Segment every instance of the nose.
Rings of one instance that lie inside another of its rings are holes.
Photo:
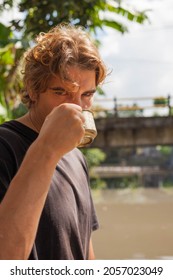
[[[81,97],[82,96],[76,96],[78,95],[74,96],[73,95],[72,102],[73,103],[80,106],[81,107],[83,107],[83,103]]]
[[[74,95],[70,97],[69,102],[75,104],[79,106],[83,109],[88,109],[90,108],[92,104],[89,103],[91,102],[87,102],[89,101],[85,99],[87,98],[82,98],[84,97],[80,94],[74,94]]]

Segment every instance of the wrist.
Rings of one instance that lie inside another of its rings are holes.
[[[55,165],[55,167],[58,161],[59,161],[62,156],[62,155],[59,151],[55,151],[55,150],[52,146],[52,145],[48,143],[49,142],[43,140],[43,139],[38,137],[29,148],[29,152],[33,153],[33,156],[37,156],[35,157],[38,158],[43,162],[47,162],[49,164]]]

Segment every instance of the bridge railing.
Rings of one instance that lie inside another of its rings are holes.
[[[141,97],[119,98],[115,98],[117,97],[112,98],[100,97],[95,99],[93,109],[95,113],[96,117],[99,116],[104,116],[102,117],[113,115],[119,117],[124,116],[128,117],[131,116],[136,117],[140,116],[144,116],[146,110],[152,110],[153,114],[154,115],[160,113],[155,112],[154,109],[161,109],[166,108],[166,114],[171,116],[173,112],[172,107],[173,109],[173,105],[172,103],[173,99],[171,95],[169,95],[165,97],[162,96],[158,97],[159,96],[153,97]]]

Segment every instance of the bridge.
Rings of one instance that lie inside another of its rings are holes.
[[[109,112],[102,108],[98,110],[98,107],[98,106],[95,107],[96,115],[97,116],[95,120],[98,134],[94,141],[90,147],[106,148],[119,147],[147,146],[160,145],[173,145],[173,117],[171,113],[172,107],[170,100],[170,96],[167,98],[155,98],[155,103],[150,107],[157,108],[167,108],[168,114],[165,116],[153,116],[147,117],[141,116],[121,117],[120,112],[125,111],[137,111],[144,112],[142,111],[149,107],[142,107],[137,105],[136,103],[131,106],[117,106],[117,100],[114,106],[114,110],[109,116]],[[98,111],[103,113],[101,118],[101,114],[97,114]]]
[[[91,146],[92,147],[104,148],[109,147],[124,147],[141,146],[164,145],[173,145],[173,116],[166,116],[164,117],[143,117],[119,118],[115,117],[103,118],[99,118],[95,120],[98,134]]]

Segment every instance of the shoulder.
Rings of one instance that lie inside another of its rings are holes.
[[[17,121],[13,120],[6,122],[1,125],[0,126],[0,136],[1,142],[10,143],[12,144],[10,145],[21,144],[25,142],[26,142],[29,144],[30,144],[37,138],[38,134],[28,127]]]
[[[18,138],[18,136],[13,130],[9,129],[8,125],[6,124],[8,123],[3,123],[5,124],[0,125],[0,146],[4,148],[0,150],[3,151],[3,149],[5,149],[9,150],[12,142],[14,144]]]
[[[10,159],[11,162],[15,162],[17,161],[20,165],[20,163],[24,156],[28,148],[36,138],[37,134],[33,131],[27,127],[18,122],[14,120],[8,122],[6,122],[1,125],[0,126],[0,158],[5,160]]]
[[[0,138],[9,141],[7,140],[11,141],[14,141],[16,139],[20,139],[20,127],[16,121],[8,121],[10,122],[6,122],[0,125]]]
[[[76,148],[71,151],[63,156],[57,165],[61,168],[66,172],[69,174],[76,174],[77,177],[80,174],[84,174],[88,179],[88,168],[87,163],[84,156],[81,151]]]
[[[76,148],[69,153],[71,154],[69,154],[73,161],[74,159],[78,160],[83,167],[83,168],[87,170],[88,168],[87,162],[85,157],[83,153],[77,148]]]
[[[7,152],[7,151],[11,153],[12,151],[21,146],[21,138],[19,133],[15,130],[13,126],[13,122],[11,121],[9,122],[7,122],[1,125],[0,126],[0,140],[1,154]]]

